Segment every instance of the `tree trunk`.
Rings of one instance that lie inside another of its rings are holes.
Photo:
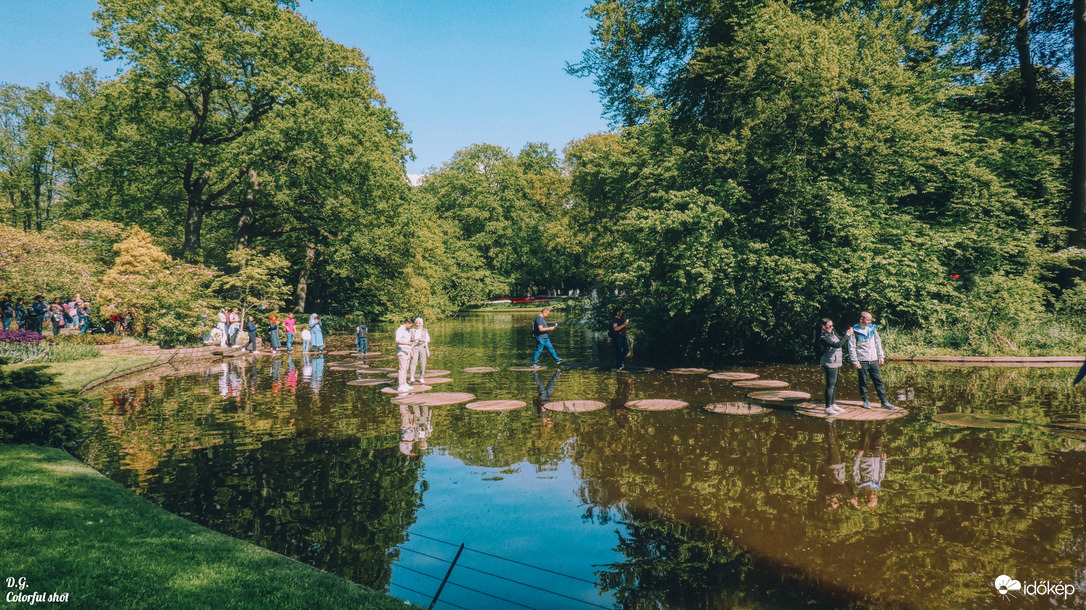
[[[1038,103],[1036,73],[1031,59],[1029,35],[1030,10],[1031,0],[1020,0],[1019,12],[1015,38],[1015,43],[1018,55],[1023,99],[1026,113],[1032,116],[1036,116],[1039,110]]]
[[[1083,222],[1086,215],[1086,0],[1073,0],[1074,20],[1073,30],[1074,48],[1074,121],[1073,144],[1071,201],[1069,213],[1069,245],[1081,247],[1086,243]]]
[[[235,245],[248,247],[252,241],[257,197],[260,186],[257,171],[249,169],[248,173],[248,183],[242,198]]]
[[[315,265],[316,253],[316,244],[309,242],[306,248],[306,254],[301,272],[300,272],[296,291],[297,303],[295,310],[296,313],[304,313],[306,308],[306,303],[308,291],[308,284],[310,275]]]

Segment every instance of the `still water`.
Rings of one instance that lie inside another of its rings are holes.
[[[533,313],[476,313],[433,324],[430,368],[452,371],[433,391],[470,392],[479,400],[514,399],[528,403],[522,410],[494,413],[471,411],[463,406],[400,407],[376,386],[347,385],[348,381],[375,376],[332,368],[354,358],[283,356],[193,366],[163,378],[130,380],[106,390],[94,415],[98,427],[79,456],[113,479],[180,516],[426,607],[463,543],[464,548],[438,601],[437,608],[951,608],[1086,607],[1086,439],[1081,431],[1043,428],[1051,422],[1086,422],[1086,391],[1069,385],[1074,369],[925,367],[889,364],[883,370],[891,399],[909,410],[908,417],[884,422],[828,422],[777,409],[760,415],[716,415],[701,408],[710,403],[743,401],[749,391],[700,375],[675,375],[661,370],[625,373],[590,368],[609,359],[609,340],[581,324],[563,322],[551,338],[570,366],[558,369],[545,353],[539,373],[508,371],[527,364],[535,344],[528,332]],[[821,371],[815,366],[758,365],[732,368],[790,382],[790,388],[821,396]],[[995,430],[939,424],[932,416],[955,412],[994,414],[1020,423]],[[590,413],[541,413],[540,405],[550,400],[597,400],[609,407]],[[637,398],[680,398],[691,406],[668,412],[633,411],[621,406]],[[371,333],[370,347],[391,355],[390,326]],[[838,399],[858,398],[854,374],[844,373]],[[992,583],[1004,574],[1023,587],[1001,595]],[[332,337],[331,349],[349,349],[351,337]],[[628,365],[652,365],[635,347]],[[498,366],[497,373],[463,373],[461,368]],[[395,360],[377,357],[372,367],[395,367]]]

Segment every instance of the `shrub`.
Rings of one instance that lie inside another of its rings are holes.
[[[60,446],[73,442],[82,432],[82,420],[81,402],[74,391],[63,391],[55,380],[55,374],[45,372],[45,367],[36,366],[12,370],[4,368],[6,361],[0,357],[0,442],[11,443],[29,443]]]

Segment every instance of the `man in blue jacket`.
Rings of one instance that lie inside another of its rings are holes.
[[[882,408],[889,409],[895,408],[887,399],[879,367],[884,361],[884,354],[880,336],[869,312],[861,312],[859,323],[852,327],[852,333],[848,340],[850,361],[858,371],[860,393],[864,408],[871,408],[868,396],[868,390],[867,377],[870,376],[880,400]]]

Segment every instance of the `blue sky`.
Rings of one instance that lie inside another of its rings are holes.
[[[408,164],[408,174],[419,174],[446,161],[458,150],[482,142],[503,146],[515,154],[526,142],[546,142],[559,152],[568,141],[608,129],[590,79],[573,78],[564,73],[565,62],[576,62],[590,42],[591,21],[582,15],[589,0],[300,0],[300,10],[329,38],[360,49],[370,58],[378,86],[411,135],[417,160]],[[95,25],[90,15],[97,5],[96,0],[3,0],[0,24],[0,82],[32,86],[47,82],[56,84],[63,73],[96,66],[100,76],[112,75],[117,64],[104,62],[91,32]]]

